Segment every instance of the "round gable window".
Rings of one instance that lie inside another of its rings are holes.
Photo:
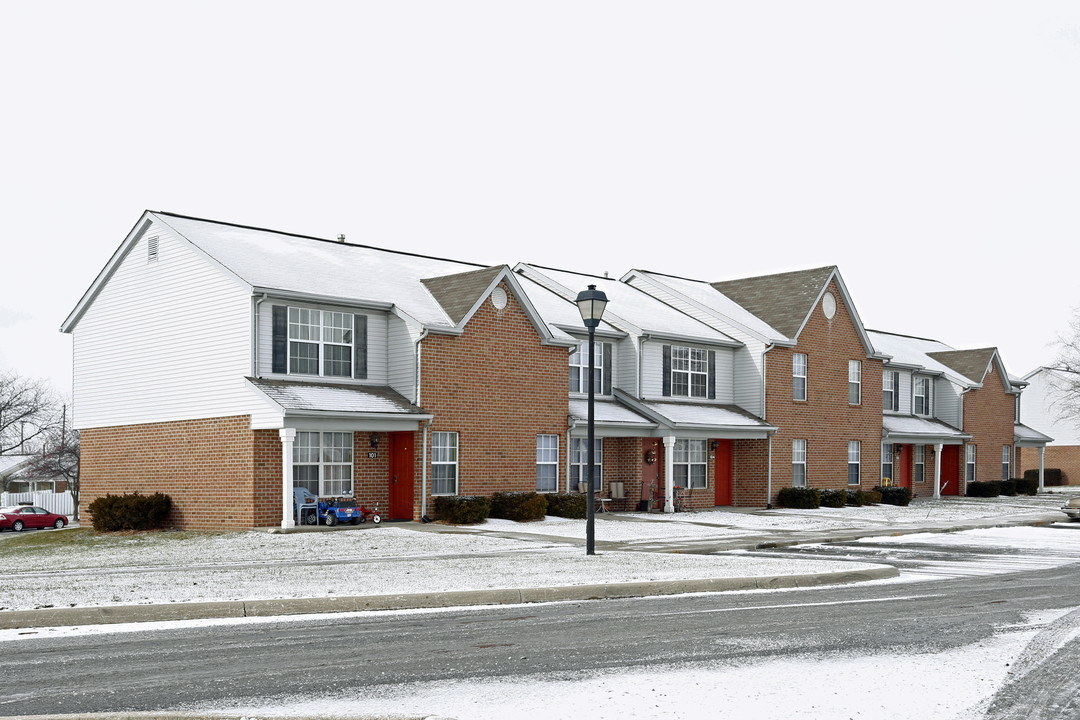
[[[496,287],[491,293],[490,298],[493,305],[497,310],[501,310],[506,307],[508,298],[505,290],[501,287]]]
[[[834,295],[830,292],[826,292],[822,299],[822,310],[826,318],[831,319],[835,316],[837,307]]]

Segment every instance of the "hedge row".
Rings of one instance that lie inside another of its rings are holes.
[[[159,492],[146,496],[136,493],[121,495],[108,494],[91,502],[88,509],[91,515],[94,529],[100,532],[128,530],[146,530],[159,529],[164,526],[166,518],[171,508],[171,497]]]
[[[815,509],[821,507],[830,507],[839,508],[847,505],[860,506],[882,503],[898,505],[907,505],[911,499],[911,492],[909,488],[904,488],[894,487],[878,487],[868,491],[860,490],[835,490],[800,487],[789,487],[779,490],[777,502],[779,507],[802,509]]]
[[[1058,468],[1044,468],[1044,484],[1047,486],[1058,486],[1064,484],[1062,470]],[[1024,479],[1030,481],[1034,481],[1037,488],[1038,484],[1038,469],[1030,469],[1024,471]]]
[[[1025,478],[1018,479],[983,481],[972,481],[967,484],[966,495],[970,497],[995,497],[1000,495],[1015,496],[1019,494],[1036,495],[1038,491],[1038,481],[1037,476],[1033,479]]]
[[[586,518],[586,495],[575,493],[540,494],[535,492],[501,492],[490,496],[439,496],[435,498],[435,512],[438,519],[451,524],[474,524],[482,522],[489,517],[523,522],[543,519],[544,515],[550,515],[571,518]]]

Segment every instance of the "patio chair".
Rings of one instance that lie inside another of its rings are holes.
[[[295,517],[297,524],[301,524],[318,525],[318,497],[302,487],[293,487]],[[310,511],[305,514],[305,510]]]

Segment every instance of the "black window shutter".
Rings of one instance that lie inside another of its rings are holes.
[[[354,314],[354,378],[359,379],[366,379],[368,375],[367,360],[367,316],[362,314]]]
[[[893,372],[893,385],[894,389],[893,398],[893,406],[892,410],[897,411],[899,410],[899,372]]]
[[[603,387],[602,394],[606,395],[610,395],[612,391],[612,343],[606,342],[601,343],[603,359]]]
[[[275,305],[272,308],[272,373],[288,373],[288,322],[287,307]]]
[[[708,354],[708,399],[716,399],[716,362],[715,351],[709,349]]]
[[[662,392],[663,396],[667,397],[671,396],[671,345],[663,345],[663,375]]]

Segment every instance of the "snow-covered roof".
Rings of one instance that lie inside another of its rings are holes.
[[[967,387],[980,384],[979,382],[963,375],[954,368],[930,355],[934,353],[954,351],[954,348],[936,340],[896,334],[875,330],[867,330],[876,350],[890,357],[890,363],[915,368],[931,375],[941,375],[960,385]]]
[[[594,425],[612,428],[622,427],[633,430],[636,435],[642,430],[656,429],[657,424],[649,419],[616,402],[596,400],[594,404]],[[569,416],[582,426],[587,422],[588,414],[588,401],[583,399],[570,399],[569,404]]]
[[[673,292],[717,318],[749,333],[767,342],[784,342],[788,340],[786,336],[717,290],[707,282],[683,278],[642,270],[633,270],[622,277],[625,282],[635,275],[645,280],[650,284],[661,286]]]
[[[569,303],[576,314],[577,309],[573,302],[579,292],[591,285],[604,292],[608,299],[608,304],[604,314],[604,321],[627,333],[667,335],[708,343],[736,346],[741,344],[729,336],[677,310],[655,298],[617,279],[599,277],[568,271],[530,265],[522,263],[514,268],[521,275],[548,289]],[[571,322],[575,326],[582,326],[580,314]]]
[[[390,388],[301,382],[247,378],[249,383],[288,414],[318,413],[327,415],[350,414],[415,416],[420,419],[427,417],[423,410],[412,404],[404,397]]]
[[[1014,443],[1023,447],[1033,447],[1043,446],[1050,443],[1055,439],[1051,437],[1020,423],[1014,424]]]
[[[958,444],[972,437],[958,429],[938,420],[934,419],[911,416],[904,416],[884,415],[883,420],[883,439],[892,442],[923,444],[939,442],[945,444]]]
[[[9,474],[17,472],[31,461],[34,456],[23,454],[10,454],[8,455],[0,455],[0,476],[5,476]]]
[[[637,413],[649,418],[664,427],[681,431],[694,430],[705,431],[712,437],[740,437],[764,438],[778,429],[760,418],[734,405],[719,405],[699,403],[662,401],[646,401],[635,398],[619,390],[615,390],[615,399]]]

